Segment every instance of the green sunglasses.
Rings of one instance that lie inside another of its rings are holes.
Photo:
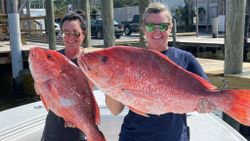
[[[155,31],[157,26],[158,26],[159,30],[162,32],[167,31],[169,27],[170,23],[161,23],[157,24],[153,23],[147,23],[146,22],[145,27],[148,32],[152,32]]]

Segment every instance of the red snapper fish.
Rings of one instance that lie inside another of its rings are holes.
[[[201,77],[184,69],[177,65],[164,55],[158,52],[152,50],[125,46],[115,46],[100,51],[96,51],[84,54],[78,59],[78,63],[81,69],[90,80],[101,90],[106,94],[127,106],[133,111],[141,115],[147,116],[148,113],[158,115],[170,112],[177,113],[185,113],[197,111],[198,107],[204,100],[220,109],[244,125],[250,125],[250,90],[238,90],[234,89],[228,90],[220,90]]]
[[[78,128],[85,133],[89,141],[105,141],[103,134],[99,130],[96,124],[99,124],[100,118],[99,108],[96,102],[88,81],[86,77],[82,72],[80,68],[63,55],[56,51],[37,47],[30,48],[29,59],[29,66],[34,82],[36,92],[40,97],[43,103],[47,110],[49,109],[59,116],[63,118],[68,125],[72,125]]]

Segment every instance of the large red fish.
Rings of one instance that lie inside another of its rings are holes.
[[[158,115],[170,112],[177,113],[184,113],[196,111],[201,102],[205,101],[225,112],[241,123],[246,125],[250,125],[250,90],[220,90],[201,77],[182,68],[173,63],[169,58],[162,54],[151,50],[125,46],[119,46],[115,47],[112,47],[99,51],[92,52],[84,54],[77,60],[81,69],[94,84],[106,94],[122,103],[138,114],[145,115],[149,113]]]
[[[79,67],[74,64],[67,58],[58,52],[57,51],[49,50],[42,48],[35,47],[30,49],[29,58],[29,67],[33,78],[35,83],[35,88],[36,92],[40,95],[42,101],[46,108],[49,109],[59,116],[64,118],[65,122],[78,128],[83,131],[86,135],[89,141],[105,141],[103,134],[99,130],[96,124],[100,122],[99,108],[96,102],[86,77],[82,72]]]

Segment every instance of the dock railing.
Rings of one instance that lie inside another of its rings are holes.
[[[40,21],[45,21],[46,17],[47,16],[44,16],[28,17],[21,15],[20,18],[20,28],[22,43],[25,44],[25,36],[28,34],[42,34],[46,32],[45,29],[46,28],[43,28]],[[4,41],[9,40],[8,23],[8,19],[7,14],[0,14],[0,41]]]

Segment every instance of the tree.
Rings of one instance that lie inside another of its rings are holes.
[[[185,0],[185,10],[187,14],[187,17],[185,19],[186,26],[184,27],[186,27],[186,31],[192,31],[193,29],[194,24],[193,22],[193,18],[195,15],[193,8],[194,3],[193,0]]]
[[[69,1],[55,0],[54,2],[54,6],[55,18],[59,18],[63,17],[63,16],[67,11],[67,6],[69,3]]]
[[[139,0],[114,0],[114,8],[118,8],[130,6],[138,6],[139,4]]]

